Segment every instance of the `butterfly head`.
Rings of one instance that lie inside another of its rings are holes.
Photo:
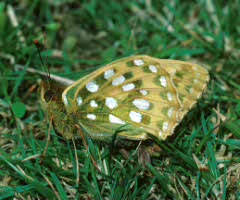
[[[59,104],[61,101],[61,95],[65,87],[52,81],[50,82],[45,81],[43,80],[41,85],[40,92],[41,100],[46,103],[54,103],[54,102]]]
[[[50,89],[48,89],[44,94],[44,99],[47,103],[52,100],[54,100],[54,98],[56,95],[54,91]]]

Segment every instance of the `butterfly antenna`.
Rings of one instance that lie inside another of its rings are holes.
[[[37,40],[35,40],[34,43],[37,49],[40,60],[42,64],[42,66],[44,70],[46,73],[48,80],[49,84],[51,80],[49,72],[43,61],[43,59],[41,55],[40,46],[39,41]]]
[[[43,45],[40,45],[39,40],[35,40],[34,43],[37,49],[40,60],[42,64],[42,66],[44,70],[46,73],[49,84],[51,83],[51,78],[49,70],[49,65],[48,67],[47,62],[48,61],[44,62],[41,54],[41,47],[43,46],[44,49],[46,42],[46,30],[45,26],[40,27],[42,28],[42,30],[44,41]]]

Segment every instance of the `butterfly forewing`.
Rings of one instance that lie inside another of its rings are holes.
[[[179,61],[172,61],[156,59],[148,56],[134,56],[118,60],[97,70],[93,73],[71,85],[65,90],[62,96],[63,101],[68,112],[73,114],[84,131],[93,137],[98,138],[111,136],[116,132],[122,137],[130,139],[144,139],[148,138],[148,134],[152,134],[160,139],[164,139],[169,135],[173,133],[174,129],[179,123],[184,115],[200,96],[208,80],[208,75],[206,70],[198,66],[193,66],[193,64]],[[198,81],[192,81],[194,72]]]

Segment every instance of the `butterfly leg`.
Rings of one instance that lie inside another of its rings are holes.
[[[42,163],[46,155],[50,141],[50,133],[52,126],[53,119],[51,116],[50,120],[50,124],[49,125],[47,139],[45,147],[43,153],[41,157],[40,163]]]
[[[88,147],[85,136],[84,135],[81,128],[77,123],[76,125],[75,125],[78,130],[83,142],[83,144],[86,150],[88,150]],[[93,164],[98,171],[100,171],[100,170],[97,165],[96,161],[94,159],[90,153],[90,157],[91,159]]]
[[[80,176],[79,173],[79,166],[78,157],[77,153],[76,146],[74,138],[72,138],[73,146],[74,146],[75,158],[76,162],[75,160],[76,164],[76,169],[77,167],[76,171],[77,173],[76,180],[76,185],[79,185]]]

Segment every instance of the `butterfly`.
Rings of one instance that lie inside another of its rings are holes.
[[[151,57],[146,55],[136,55],[117,60],[95,71],[70,85],[59,84],[53,81],[43,81],[41,87],[41,96],[42,104],[48,114],[52,119],[55,129],[67,139],[71,139],[79,136],[76,124],[80,127],[84,134],[94,139],[104,140],[112,137],[116,132],[118,137],[131,140],[147,140],[151,135],[161,140],[165,140],[168,136],[173,134],[176,127],[201,96],[209,81],[209,73],[205,68],[193,63],[175,60],[160,59]]]

